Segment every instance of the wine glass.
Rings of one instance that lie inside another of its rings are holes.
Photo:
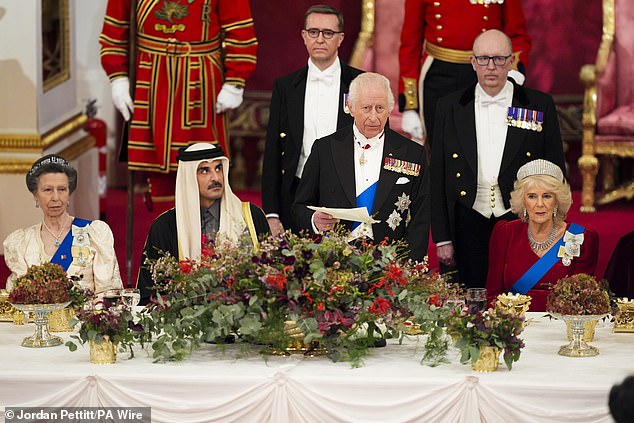
[[[135,307],[139,304],[140,300],[140,290],[136,288],[127,288],[122,291],[122,298],[124,305],[131,309]]]
[[[466,294],[466,302],[469,314],[475,314],[478,312],[484,311],[486,309],[487,301],[487,290],[484,288],[468,288]]]
[[[120,304],[122,291],[118,289],[110,289],[104,292],[102,300],[106,307],[116,307]]]

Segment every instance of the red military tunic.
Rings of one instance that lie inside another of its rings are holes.
[[[423,58],[428,54],[437,59],[453,63],[469,63],[469,57],[475,37],[486,30],[495,29],[501,30],[512,39],[514,55],[526,66],[528,62],[528,54],[531,44],[525,28],[525,20],[520,0],[504,0],[499,4],[491,0],[491,4],[474,4],[469,0],[406,0],[404,20],[401,35],[401,45],[399,51],[400,74],[399,81],[399,92],[405,96],[404,110],[419,108],[417,91]],[[427,43],[424,50],[424,41]]]
[[[242,87],[256,66],[257,43],[248,0],[188,0],[179,2],[166,0],[137,0],[136,13],[136,39],[137,51],[135,77],[134,110],[129,131],[128,154],[130,169],[166,172],[177,169],[176,155],[178,148],[194,142],[218,142],[228,155],[227,115],[215,113],[216,97],[224,82]],[[102,65],[110,80],[128,76],[128,47],[130,36],[130,0],[109,0],[100,40]]]

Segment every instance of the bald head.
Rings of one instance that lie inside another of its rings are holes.
[[[483,32],[474,39],[473,50],[475,56],[481,55],[480,50],[489,47],[496,46],[502,48],[506,48],[504,55],[512,54],[512,44],[511,39],[501,31],[494,29]]]
[[[503,89],[507,81],[508,74],[512,67],[513,63],[512,45],[509,37],[499,30],[489,30],[479,35],[475,40],[473,46],[473,54],[471,57],[471,63],[473,68],[477,75],[479,86],[490,96],[495,96]]]

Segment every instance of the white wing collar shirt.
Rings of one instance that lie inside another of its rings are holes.
[[[512,105],[513,91],[513,84],[507,81],[504,87],[496,96],[492,97],[485,93],[481,86],[477,83],[475,91],[475,116],[478,166],[477,185],[477,193],[473,209],[488,219],[492,215],[498,217],[508,212],[504,205],[498,183],[498,176],[504,150],[508,126],[506,120],[508,109]]]
[[[331,66],[322,71],[308,58],[308,73],[306,85],[304,108],[304,125],[302,147],[297,169],[296,176],[301,178],[302,172],[315,140],[334,133],[337,127],[341,73],[341,66],[338,57]]]
[[[354,155],[355,177],[356,196],[358,196],[378,181],[381,169],[384,145],[384,131],[372,138],[369,139],[362,135],[354,123],[353,127],[354,139]],[[351,237],[355,238],[363,236],[373,238],[372,224],[362,223],[351,232]]]

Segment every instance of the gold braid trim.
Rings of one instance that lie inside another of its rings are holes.
[[[404,89],[405,104],[402,110],[417,110],[419,106],[418,99],[418,94],[417,83],[415,78],[411,78],[403,77]]]

